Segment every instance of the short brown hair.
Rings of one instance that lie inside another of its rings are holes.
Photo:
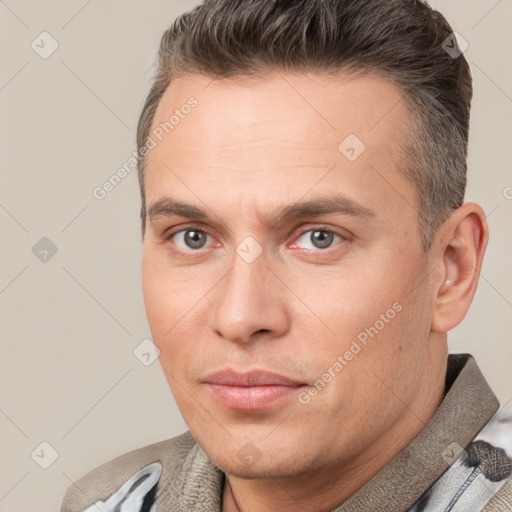
[[[205,0],[202,4],[177,18],[173,24],[162,36],[157,71],[138,123],[137,144],[139,153],[146,144],[160,99],[172,80],[186,73],[197,73],[219,78],[234,76],[263,76],[274,69],[288,71],[349,72],[353,74],[379,73],[401,88],[410,111],[409,127],[400,169],[417,187],[419,206],[419,227],[425,249],[429,248],[437,230],[452,211],[463,204],[466,184],[467,152],[472,84],[469,66],[463,54],[453,58],[446,50],[446,41],[457,50],[457,41],[447,20],[423,0]],[[141,218],[144,235],[146,217],[144,175],[146,153],[137,162],[142,199]]]

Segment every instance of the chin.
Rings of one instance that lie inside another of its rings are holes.
[[[318,457],[311,457],[304,453],[299,453],[292,447],[288,453],[281,451],[276,454],[276,450],[262,449],[260,452],[252,443],[248,443],[240,449],[212,451],[212,450],[205,451],[215,465],[225,473],[238,478],[247,479],[280,478],[284,478],[296,476],[310,472],[315,470],[315,460]]]
[[[215,464],[225,473],[238,478],[250,480],[253,479],[281,478],[295,476],[303,472],[298,470],[297,465],[292,468],[285,468],[282,464],[271,461],[265,461],[261,460],[251,467],[247,467],[240,463],[233,463],[233,461],[226,461],[222,460]]]

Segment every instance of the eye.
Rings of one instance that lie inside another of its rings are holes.
[[[333,231],[325,229],[315,229],[303,232],[293,245],[305,249],[326,249],[330,248],[335,240],[343,241],[347,240],[347,238]]]
[[[203,230],[195,228],[189,228],[170,234],[168,239],[173,241],[176,246],[183,251],[195,250],[204,248],[207,242],[208,237],[210,237],[209,233]]]

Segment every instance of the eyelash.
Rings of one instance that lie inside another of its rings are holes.
[[[351,241],[347,235],[341,233],[326,226],[319,225],[319,226],[310,227],[306,229],[301,230],[298,234],[294,235],[294,239],[297,240],[301,238],[305,233],[318,231],[322,231],[327,233],[336,235],[341,238],[340,244]],[[167,242],[172,242],[172,237],[177,234],[191,230],[197,231],[206,234],[212,238],[215,238],[213,234],[207,229],[191,225],[180,226],[179,229],[168,234],[163,238]],[[328,252],[334,247],[329,247],[325,249],[301,249],[307,251],[313,251]],[[178,249],[173,249],[181,254],[188,253],[200,252],[201,249],[185,251]]]
[[[188,231],[192,230],[207,234],[209,236],[212,238],[215,238],[213,234],[211,232],[204,228],[198,228],[197,226],[191,225],[184,225],[186,226],[182,226],[177,230],[165,235],[165,241],[171,241],[172,237],[179,233]],[[198,250],[194,252],[198,252],[200,250]]]

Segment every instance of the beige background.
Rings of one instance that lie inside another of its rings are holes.
[[[0,69],[1,147],[0,228],[1,232],[0,297],[1,338],[0,379],[0,512],[58,511],[65,489],[84,472],[130,449],[171,437],[186,430],[157,362],[146,368],[132,352],[150,334],[145,317],[140,281],[139,195],[135,170],[100,202],[91,193],[128,160],[135,148],[135,126],[150,79],[160,35],[178,14],[195,4],[187,1],[30,1],[0,0],[2,64]],[[479,202],[489,217],[491,240],[474,304],[463,324],[450,334],[451,350],[473,353],[502,403],[511,400],[512,320],[512,199],[512,188],[510,149],[512,131],[511,0],[432,1],[470,45],[465,53],[474,75],[475,95],[472,117],[468,199]],[[31,251],[42,237],[48,237],[59,251],[44,264]],[[37,36],[46,30],[60,46],[45,60],[30,45],[35,39],[40,51],[51,49],[49,36]],[[59,456],[46,471],[39,466],[51,462],[52,450],[40,442],[48,442]]]

